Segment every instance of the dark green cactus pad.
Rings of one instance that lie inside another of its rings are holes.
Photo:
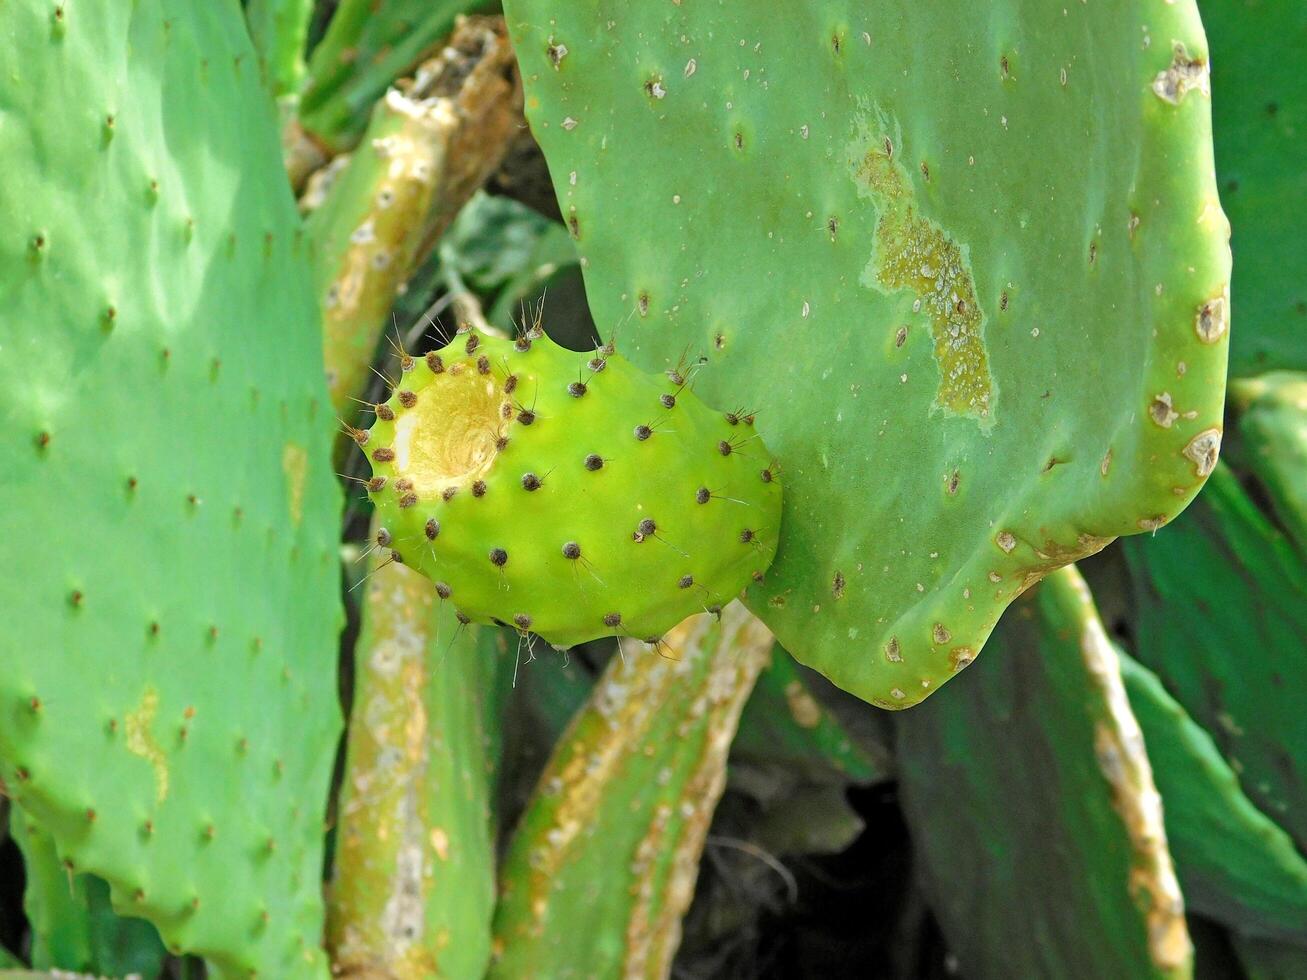
[[[1002,620],[990,655],[968,684],[956,685],[930,703],[895,717],[904,809],[926,893],[966,977],[1179,977],[1189,975],[1191,947],[1149,760],[1120,676],[1116,656],[1077,570],[1068,567],[1047,578],[1034,599],[1021,600]]]
[[[1237,407],[1236,464],[1241,471],[1250,472],[1266,492],[1276,519],[1294,541],[1303,555],[1307,556],[1307,372],[1275,371],[1252,379],[1240,379],[1231,385],[1231,400]]]
[[[402,375],[370,430],[354,432],[372,465],[371,492],[382,528],[377,540],[400,560],[436,580],[438,593],[474,622],[501,622],[562,647],[613,634],[655,639],[692,613],[721,608],[769,566],[775,550],[780,517],[781,483],[749,415],[712,411],[693,394],[693,365],[656,376],[641,373],[608,344],[588,355],[564,350],[535,328],[512,341],[469,331],[424,358],[402,357]]]
[[[1212,88],[1215,153],[1221,197],[1233,229],[1232,243],[1237,258],[1232,286],[1232,300],[1240,326],[1231,340],[1230,375],[1247,376],[1278,368],[1307,369],[1307,249],[1304,245],[1303,216],[1307,211],[1307,79],[1302,67],[1307,45],[1307,4],[1283,0],[1200,0],[1203,21],[1212,42]]]
[[[1121,671],[1131,705],[1142,730],[1158,790],[1162,796],[1167,837],[1174,856],[1187,908],[1228,926],[1244,936],[1307,944],[1307,864],[1286,832],[1253,805],[1239,786],[1239,781],[1212,739],[1166,691],[1156,675],[1126,655],[1120,655]]]
[[[338,495],[327,461],[333,423],[324,387],[318,321],[292,199],[281,181],[274,115],[239,10],[234,4],[52,4],[6,3],[0,43],[0,161],[0,411],[6,478],[0,489],[0,535],[11,574],[0,585],[7,626],[0,644],[0,781],[54,840],[61,860],[106,879],[119,912],[153,920],[170,948],[201,952],[221,975],[320,976],[322,824],[339,719],[335,689]]]
[[[669,367],[686,349],[709,358],[698,389],[709,402],[747,405],[786,475],[787,500],[777,563],[747,598],[790,652],[843,687],[888,708],[915,704],[973,659],[1007,603],[1041,576],[1121,535],[1160,527],[1184,506],[1209,473],[1219,445],[1227,337],[1228,232],[1214,184],[1204,39],[1194,3],[1051,4],[1029,0],[1001,5],[808,3],[758,13],[754,7],[510,0],[504,5],[526,85],[528,119],[549,160],[563,214],[580,247],[592,313],[603,330],[622,323],[628,356],[645,369]]]
[[[1230,470],[1219,465],[1203,495],[1182,519],[1152,538],[1128,541],[1125,550],[1135,582],[1136,622],[1135,657],[1158,674],[1168,691],[1209,734],[1237,773],[1248,798],[1292,836],[1300,849],[1307,850],[1307,716],[1302,709],[1303,646],[1307,631],[1307,561],[1257,507]]]

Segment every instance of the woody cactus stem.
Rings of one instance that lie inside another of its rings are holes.
[[[378,549],[372,560],[362,615],[363,629],[356,650],[354,699],[340,807],[340,828],[328,909],[328,943],[337,973],[411,980],[481,975],[490,956],[490,921],[494,905],[493,848],[485,708],[498,658],[494,631],[459,626],[428,580],[391,561],[388,552]]]
[[[312,212],[305,227],[316,248],[317,285],[324,312],[324,337],[329,389],[336,412],[345,418],[354,415],[351,399],[361,393],[374,349],[394,299],[465,202],[498,165],[520,123],[520,96],[513,73],[513,57],[498,18],[465,18],[443,52],[420,67],[413,79],[390,91],[375,106],[364,142],[352,156],[338,159],[311,183],[301,205]]]
[[[724,787],[726,759],[741,711],[772,646],[771,634],[737,602],[716,618],[700,615],[681,624],[657,648],[627,640],[609,666],[591,698],[561,738],[512,841],[501,872],[501,899],[494,922],[497,957],[490,976],[517,979],[568,976],[666,977],[680,940],[681,920],[693,894],[698,863],[712,815]]]

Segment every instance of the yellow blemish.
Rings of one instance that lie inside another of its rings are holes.
[[[395,425],[395,474],[412,480],[414,491],[421,497],[435,496],[448,487],[461,485],[479,478],[489,470],[497,453],[496,442],[502,426],[502,406],[512,404],[495,377],[469,372],[455,373],[452,369],[436,376],[422,390],[415,407],[403,411]]]
[[[822,715],[820,707],[812,696],[799,681],[795,680],[786,685],[784,692],[788,708],[795,723],[804,728],[814,728],[820,723]]]
[[[298,526],[302,520],[304,486],[308,462],[308,456],[305,448],[293,442],[287,442],[284,447],[282,457],[282,467],[287,481],[288,505],[292,524]]]
[[[850,160],[860,196],[873,200],[879,212],[872,256],[862,276],[863,284],[887,294],[908,289],[917,297],[913,309],[929,317],[940,379],[934,404],[946,412],[979,420],[986,431],[994,424],[995,385],[991,376],[983,333],[985,317],[978,301],[965,248],[936,223],[921,214],[913,197],[910,174],[894,158],[902,153],[902,134],[887,135],[888,121],[881,117],[878,135],[866,129],[850,147]]]
[[[165,754],[155,739],[151,727],[157,711],[159,699],[156,690],[147,688],[137,709],[127,714],[125,718],[126,744],[129,751],[149,762],[154,772],[157,803],[162,803],[167,797],[169,786],[169,772]]]

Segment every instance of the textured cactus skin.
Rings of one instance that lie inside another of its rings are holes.
[[[699,389],[708,401],[745,401],[786,474],[788,501],[777,562],[748,600],[791,653],[847,689],[888,708],[915,704],[973,658],[1008,601],[1049,570],[1097,549],[1113,536],[1154,528],[1174,515],[1201,485],[1219,442],[1226,345],[1227,225],[1215,196],[1202,30],[1192,2],[1052,5],[1031,0],[989,5],[806,3],[760,18],[752,8],[508,0],[504,7],[522,67],[529,119],[550,163],[564,216],[577,237],[596,323],[625,323],[629,356],[644,368],[664,367],[687,347],[710,358]],[[1183,43],[1193,70],[1173,69],[1172,41]],[[923,268],[945,283],[937,294]]]
[[[1307,328],[1307,250],[1302,247],[1301,217],[1307,209],[1307,154],[1302,150],[1303,133],[1307,128],[1307,77],[1302,70],[1303,51],[1307,49],[1307,6],[1280,0],[1201,0],[1199,5],[1212,45],[1213,120],[1216,162],[1222,200],[1234,229],[1233,245],[1238,257],[1231,292],[1240,328],[1231,339],[1230,376],[1247,376],[1282,368],[1307,370],[1307,346],[1302,339]]]
[[[1276,517],[1303,554],[1307,556],[1307,372],[1271,372],[1256,378],[1238,380],[1231,388],[1231,399],[1238,408],[1238,461],[1242,468],[1252,472],[1267,492]]]
[[[16,807],[10,817],[11,834],[22,852],[25,878],[24,910],[33,929],[30,956],[33,968],[73,970],[115,976],[130,974],[158,976],[166,953],[154,927],[140,919],[119,918],[111,911],[107,885],[95,876],[71,874],[60,862],[51,839]]]
[[[1190,974],[1192,952],[1157,795],[1138,726],[1127,702],[1116,658],[1077,570],[1072,566],[1049,575],[1033,600],[1022,600],[1005,615],[995,639],[995,652],[967,683],[896,719],[901,792],[928,898],[967,976],[1181,977]]]
[[[494,721],[483,716],[501,655],[495,646],[498,631],[459,627],[450,608],[439,603],[430,580],[375,555],[363,610],[363,629],[356,650],[354,698],[328,916],[328,943],[337,972],[411,980],[429,977],[480,977],[490,958],[491,922],[495,899],[488,732]]]
[[[333,422],[323,386],[317,318],[293,203],[284,185],[247,176],[278,171],[275,123],[235,4],[52,5],[6,3],[0,42],[1,159],[0,316],[0,453],[6,461],[0,520],[8,567],[24,571],[0,581],[0,603],[9,625],[0,644],[0,782],[54,840],[61,859],[107,880],[120,913],[152,919],[170,947],[209,956],[217,975],[320,976],[322,822],[339,719],[334,680],[339,611],[335,533],[340,498],[326,461]]]
[[[382,486],[371,492],[387,544],[404,563],[431,577],[459,611],[476,623],[496,621],[533,631],[559,648],[618,633],[644,639],[659,636],[692,613],[725,605],[771,562],[777,538],[782,487],[749,420],[709,410],[689,389],[689,380],[643,374],[609,348],[592,355],[566,351],[536,330],[514,341],[469,331],[426,358],[405,358],[401,380],[361,443]]]
[[[345,0],[337,6],[322,41],[312,51],[301,99],[299,119],[302,126],[333,153],[351,149],[366,129],[370,107],[380,99],[393,80],[411,70],[453,28],[457,15],[492,8],[495,4],[481,0]]]
[[[1165,690],[1156,675],[1126,655],[1120,655],[1122,675],[1133,710],[1139,722],[1162,799],[1168,840],[1175,860],[1187,908],[1229,926],[1245,936],[1307,944],[1307,864],[1287,834],[1249,801],[1212,739]]]
[[[1292,680],[1301,675],[1302,639],[1307,633],[1307,562],[1257,508],[1231,471],[1219,465],[1206,491],[1182,520],[1154,538],[1125,542],[1135,590],[1137,636],[1132,654],[1160,677],[1169,692],[1211,736],[1237,773],[1248,797],[1292,836],[1300,850],[1307,847],[1307,718],[1302,711],[1300,686]]]
[[[667,657],[633,641],[623,641],[624,655],[612,660],[592,697],[561,738],[509,846],[501,872],[501,898],[495,921],[497,956],[489,976],[508,979],[605,976],[667,976],[680,938],[680,921],[693,893],[699,854],[725,780],[726,757],[743,705],[773,643],[769,632],[738,604],[731,604],[717,621],[708,615],[686,620],[667,637]]]

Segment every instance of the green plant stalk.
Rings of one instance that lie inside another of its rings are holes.
[[[657,648],[623,640],[621,655],[611,661],[587,706],[576,716],[558,744],[510,844],[500,875],[501,896],[495,919],[496,955],[491,977],[667,976],[680,938],[680,921],[692,897],[699,858],[714,809],[724,786],[726,757],[744,703],[773,643],[769,632],[736,602],[723,611],[720,622],[706,615],[682,622]]]
[[[304,200],[312,209],[304,228],[314,247],[318,290],[324,313],[324,340],[328,387],[334,408],[342,418],[353,419],[379,337],[390,325],[387,316],[397,295],[463,205],[503,157],[519,116],[517,91],[504,74],[512,53],[496,22],[481,18],[462,23],[451,47],[422,67],[404,93],[392,88],[373,108],[366,137],[347,162],[338,160],[317,187],[311,186]]]
[[[300,104],[300,123],[331,155],[350,150],[359,142],[367,125],[370,107],[381,99],[390,85],[435,51],[436,44],[452,32],[459,15],[493,8],[494,3],[475,0],[344,0],[336,8],[324,37],[312,52]]]
[[[336,971],[407,979],[480,976],[489,960],[494,894],[493,823],[490,812],[492,760],[486,741],[496,722],[486,714],[500,655],[495,648],[496,630],[461,627],[448,604],[440,602],[429,580],[390,560],[388,551],[375,550],[362,609],[363,626],[356,649],[354,698],[340,802],[339,830],[328,909],[328,944]]]
[[[305,55],[309,27],[314,5],[313,0],[249,0],[245,12],[252,40],[260,55],[267,85],[274,98],[279,100],[297,93],[306,70]]]
[[[1034,598],[1014,604],[995,633],[995,652],[968,679],[929,703],[895,717],[902,796],[924,889],[951,948],[974,977],[1067,976],[1188,977],[1192,970],[1192,949],[1151,766],[1119,673],[1118,662],[1078,571],[1072,566],[1047,576]]]
[[[504,7],[520,60],[530,123],[552,170],[562,215],[577,242],[595,322],[620,325],[621,341],[640,367],[664,370],[685,353],[706,358],[695,388],[710,403],[745,404],[787,476],[779,559],[745,598],[790,653],[849,691],[888,709],[916,704],[973,661],[1006,605],[1048,571],[1103,548],[1112,537],[1154,530],[1174,518],[1199,489],[1218,456],[1228,338],[1229,233],[1214,179],[1206,41],[1193,0],[1058,5],[1032,0],[972,4],[882,4],[837,0],[785,5],[761,19],[749,6],[506,0]]]

